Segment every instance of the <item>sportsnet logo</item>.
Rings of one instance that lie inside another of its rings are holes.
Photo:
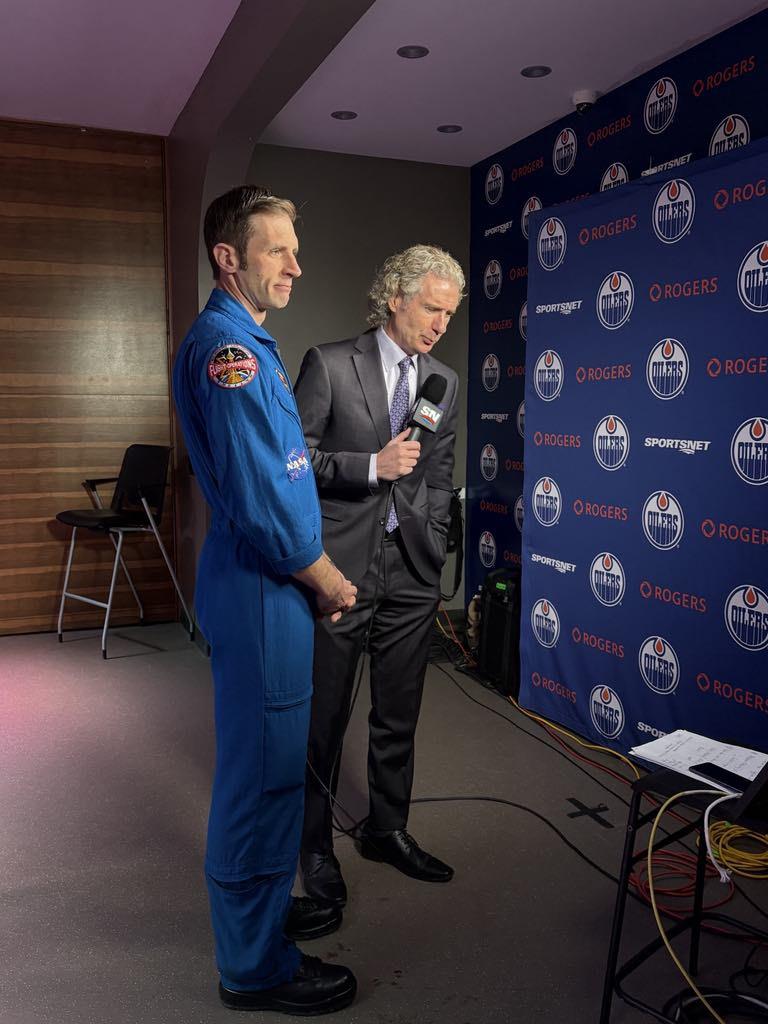
[[[501,197],[503,190],[504,181],[502,168],[498,163],[494,163],[489,169],[486,176],[485,185],[485,194],[487,202],[491,205],[497,204]]]
[[[521,308],[518,322],[519,330],[523,341],[527,341],[527,320],[528,314],[527,299]]]
[[[659,550],[668,550],[680,543],[684,530],[684,517],[682,508],[678,500],[670,492],[661,490],[653,493],[646,499],[642,512],[642,521],[644,533],[648,541]]]
[[[497,356],[493,353],[489,353],[485,358],[482,365],[481,376],[483,385],[486,391],[492,392],[497,389],[500,379],[500,364]]]
[[[564,380],[564,367],[561,357],[553,350],[547,350],[538,357],[534,370],[534,385],[536,393],[544,402],[551,402],[559,396]]]
[[[761,417],[753,417],[743,422],[735,432],[732,439],[730,451],[732,466],[741,479],[752,485],[762,485],[768,482],[768,419]]]
[[[515,525],[520,533],[522,533],[524,514],[524,501],[523,494],[520,494],[517,498],[514,505],[513,514]]]
[[[555,217],[551,217],[542,224],[538,234],[537,245],[538,260],[542,268],[549,271],[555,270],[562,263],[567,247],[567,237],[565,228],[561,220]]]
[[[549,527],[556,525],[560,517],[563,505],[560,489],[554,480],[549,477],[541,477],[534,486],[532,496],[532,505],[535,517],[542,526]]]
[[[590,566],[589,575],[591,588],[594,595],[600,603],[607,607],[611,607],[620,603],[624,595],[626,587],[626,577],[622,565],[614,555],[608,552],[601,552],[593,560]]]
[[[634,304],[634,286],[628,275],[621,271],[614,271],[604,278],[597,293],[596,310],[600,323],[609,330],[615,330],[623,326],[629,318]]]
[[[768,595],[759,587],[752,585],[741,585],[733,590],[726,600],[724,608],[725,620],[729,634],[738,645],[747,650],[756,651],[768,647]]]
[[[671,170],[689,163],[693,154],[687,153],[655,166],[650,166],[641,172],[641,176],[650,176],[664,171]]]
[[[744,258],[740,266],[737,280],[739,297],[744,305],[753,312],[763,313],[768,309],[768,240],[759,243],[752,247]]]
[[[750,131],[748,123],[744,117],[732,114],[723,119],[714,131],[710,143],[709,156],[717,156],[748,144],[750,140]]]
[[[505,222],[489,228],[484,231],[484,237],[487,238],[497,234],[505,234],[513,224],[512,220]]]
[[[542,598],[536,601],[531,612],[531,623],[535,637],[540,645],[549,648],[554,647],[559,639],[560,631],[560,624],[559,617],[554,606],[546,599]]]
[[[522,400],[518,408],[516,416],[516,424],[518,432],[521,437],[524,437],[525,417],[525,402]]]
[[[559,313],[563,315],[570,315],[571,313],[580,309],[583,300],[571,300],[545,304],[540,304],[536,306],[536,314],[555,313]]]
[[[686,349],[679,341],[673,338],[666,338],[658,342],[651,350],[646,364],[646,378],[649,389],[660,400],[670,400],[679,396],[683,391],[687,382],[689,373],[689,360]]]
[[[598,685],[592,689],[589,700],[591,720],[596,730],[609,739],[617,738],[624,726],[625,718],[623,706],[616,692],[610,687],[603,685]]]
[[[672,244],[683,238],[691,229],[695,213],[695,194],[689,183],[682,179],[674,179],[662,187],[657,194],[652,211],[652,223],[655,235],[662,242]]]
[[[625,463],[629,454],[630,442],[628,428],[622,419],[613,414],[604,417],[598,422],[593,437],[593,452],[597,461],[601,467],[609,471],[619,470]]]
[[[487,568],[492,568],[496,561],[497,547],[495,539],[493,535],[490,531],[484,531],[481,535],[479,541],[479,554],[482,565]]]
[[[497,476],[499,462],[497,452],[495,448],[492,444],[487,444],[482,448],[480,464],[482,477],[487,481],[492,481]]]
[[[531,214],[543,209],[543,204],[539,197],[533,195],[527,200],[523,207],[521,215],[521,227],[522,233],[527,240],[529,236],[529,218]]]
[[[623,163],[617,162],[610,165],[604,173],[601,179],[599,191],[602,192],[619,186],[624,184],[629,180],[627,169]]]
[[[577,151],[577,138],[573,129],[567,128],[562,131],[558,136],[553,149],[553,165],[555,170],[558,175],[564,175],[570,172],[574,165]]]
[[[656,82],[649,92],[644,105],[644,123],[647,131],[653,134],[660,134],[668,128],[674,118],[678,101],[678,91],[675,83],[670,77],[663,77]]]
[[[656,448],[677,451],[689,455],[695,454],[701,452],[707,452],[712,442],[709,440],[702,440],[671,438],[645,437],[644,442],[644,446],[650,448]]]
[[[638,661],[639,669],[642,677],[647,686],[656,693],[664,695],[674,692],[678,684],[680,676],[679,662],[676,653],[669,643],[663,637],[655,635],[645,639],[639,648]]]
[[[559,572],[563,574],[575,572],[576,566],[574,563],[569,563],[558,559],[532,552],[531,555],[531,562],[556,569]]]
[[[496,298],[500,293],[502,281],[502,271],[500,263],[495,260],[491,260],[487,265],[484,272],[483,286],[486,297],[491,300]]]

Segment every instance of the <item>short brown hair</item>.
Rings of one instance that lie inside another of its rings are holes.
[[[231,244],[235,249],[242,269],[247,269],[246,251],[251,229],[250,219],[254,214],[269,213],[286,215],[294,223],[298,214],[294,205],[290,200],[276,197],[268,187],[256,185],[242,185],[231,190],[213,200],[206,211],[204,222],[204,237],[207,253],[215,279],[219,279],[219,268],[213,253],[214,246],[221,243]]]

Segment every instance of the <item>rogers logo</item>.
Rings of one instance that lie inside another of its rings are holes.
[[[717,276],[713,277],[671,282],[654,282],[649,289],[649,298],[654,303],[665,300],[695,297],[714,294],[718,292],[719,280]]]
[[[575,514],[579,517],[583,515],[593,518],[604,519],[609,519],[621,522],[627,522],[629,519],[629,511],[628,507],[618,506],[604,503],[594,502],[580,498],[574,500],[572,507]]]
[[[723,540],[738,543],[760,546],[768,546],[768,529],[761,527],[753,527],[729,523],[717,522],[709,518],[703,520],[700,525],[701,532],[705,538]]]
[[[592,242],[614,237],[625,232],[635,230],[638,223],[637,214],[633,213],[629,216],[618,218],[612,221],[595,226],[582,228],[578,234],[579,243],[584,246]]]
[[[486,334],[490,332],[494,332],[513,329],[514,325],[514,321],[510,319],[502,319],[504,320],[490,321],[484,321],[483,329],[483,333]]]
[[[557,696],[576,704],[577,700],[576,693],[559,682],[542,675],[538,672],[534,671],[531,676],[532,685],[537,688],[542,688],[547,690]]]
[[[713,379],[718,377],[722,374],[726,376],[761,375],[768,374],[768,356],[750,356],[746,357],[727,358],[722,361],[715,357],[711,358],[707,364],[707,374]]]
[[[697,98],[701,97],[705,92],[709,92],[737,78],[755,71],[756,59],[754,55],[750,56],[708,75],[704,78],[697,79],[692,86],[692,94]]]
[[[574,626],[571,632],[572,641],[576,644],[583,645],[602,652],[617,658],[623,659],[625,655],[623,644],[580,630],[579,627]]]
[[[707,600],[704,596],[692,594],[654,583],[648,580],[642,580],[639,586],[641,596],[646,600],[653,600],[703,614],[707,614]]]
[[[578,367],[575,373],[575,378],[578,384],[631,379],[632,373],[632,366],[629,362],[624,364],[614,364],[601,367]]]
[[[564,447],[581,448],[581,439],[580,435],[543,433],[538,430],[534,435],[533,439],[536,446],[557,447]]]
[[[754,182],[748,182],[743,185],[735,186],[731,189],[721,188],[713,195],[713,205],[717,211],[722,211],[730,205],[737,205],[743,202],[749,202],[755,198],[764,198],[766,194],[766,178],[761,178]]]
[[[763,713],[768,713],[768,700],[762,695],[741,686],[722,681],[704,672],[699,672],[696,677],[696,684],[699,691],[703,694],[710,694],[724,700],[742,705],[748,709]]]
[[[590,149],[600,142],[610,138],[632,126],[632,118],[630,113],[628,115],[621,117],[608,124],[590,132],[587,138],[587,144]]]
[[[510,281],[516,281],[528,277],[528,268],[527,264],[522,266],[514,267],[510,268],[508,275]]]

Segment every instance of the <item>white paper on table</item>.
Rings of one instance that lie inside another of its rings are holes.
[[[690,771],[692,765],[707,762],[713,763],[749,781],[753,780],[768,761],[768,755],[743,747],[727,744],[683,730],[677,730],[667,735],[631,749],[630,754],[654,764],[688,776],[696,781],[719,788],[717,783],[713,783]]]

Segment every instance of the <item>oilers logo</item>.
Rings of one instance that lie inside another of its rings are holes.
[[[529,218],[531,214],[543,209],[543,204],[539,197],[532,195],[524,204],[521,216],[521,227],[522,233],[527,240],[529,236]]]
[[[738,645],[747,650],[756,651],[765,649],[768,645],[768,595],[759,587],[752,585],[741,585],[733,590],[726,600],[724,610],[726,626],[730,635]]]
[[[553,163],[554,169],[558,175],[564,175],[570,172],[574,165],[577,152],[577,138],[573,129],[567,128],[560,132],[555,142],[553,150]]]
[[[495,565],[497,552],[497,547],[495,539],[493,535],[490,531],[484,531],[481,535],[479,541],[479,554],[482,565],[487,568],[491,568]]]
[[[485,181],[485,194],[487,202],[491,205],[496,205],[500,199],[503,191],[504,179],[502,168],[498,163],[494,163],[488,170]]]
[[[519,330],[523,341],[527,341],[527,326],[528,310],[527,299],[521,308],[519,316]]]
[[[520,533],[522,534],[524,514],[524,501],[523,494],[520,494],[515,501],[513,514],[515,525]]]
[[[532,506],[535,517],[540,524],[546,527],[555,526],[560,517],[563,505],[560,489],[554,480],[549,477],[541,477],[534,486],[532,496]]]
[[[768,483],[768,419],[761,417],[753,417],[743,422],[733,435],[730,452],[731,461],[734,469],[741,479],[752,485],[762,485]]]
[[[627,170],[624,164],[619,162],[615,162],[608,167],[601,178],[599,192],[606,191],[624,184],[629,180]]]
[[[665,695],[673,692],[677,687],[680,676],[679,662],[676,653],[667,640],[660,636],[654,635],[645,639],[639,648],[638,661],[639,669],[642,677],[647,686],[656,693]]]
[[[647,130],[653,134],[660,134],[668,128],[674,118],[678,101],[678,91],[675,83],[670,77],[663,77],[656,82],[649,92],[644,105],[644,123]]]
[[[595,729],[607,738],[612,739],[618,736],[624,727],[625,717],[623,706],[616,692],[611,688],[605,685],[598,685],[591,690],[589,703],[591,719]]]
[[[603,326],[610,330],[615,330],[623,326],[629,318],[634,304],[634,286],[628,275],[621,271],[614,271],[606,276],[602,282],[598,291],[596,302],[596,308],[598,319]]]
[[[538,259],[542,268],[548,271],[556,270],[563,261],[567,246],[567,236],[564,224],[559,218],[550,217],[542,225],[538,233],[537,246]]]
[[[603,417],[598,423],[593,436],[593,452],[597,461],[601,467],[609,471],[619,470],[625,463],[629,454],[630,440],[628,429],[623,420],[614,414]]]
[[[606,607],[611,607],[620,603],[624,595],[626,587],[626,576],[623,568],[616,556],[608,552],[601,552],[593,560],[590,566],[589,577],[592,591],[597,600]]]
[[[483,385],[486,391],[491,392],[495,391],[499,385],[500,377],[500,366],[498,358],[494,353],[489,353],[483,361],[481,375]]]
[[[539,356],[534,368],[534,385],[536,393],[542,400],[547,402],[552,401],[558,397],[562,388],[564,379],[564,367],[561,357],[553,350],[547,350]]]
[[[498,455],[495,447],[491,444],[486,444],[483,448],[481,454],[481,472],[484,479],[490,482],[496,478],[498,470]]]
[[[521,437],[524,437],[525,419],[525,403],[523,400],[519,406],[516,415],[516,424],[518,432]]]
[[[491,260],[487,265],[484,272],[483,284],[486,297],[491,300],[496,298],[499,294],[501,290],[502,280],[502,271],[500,263],[496,260]]]
[[[682,179],[674,179],[663,186],[657,194],[652,211],[652,222],[654,233],[659,240],[668,244],[675,243],[684,237],[691,229],[695,213],[695,194],[689,183]]]
[[[677,339],[667,338],[658,342],[651,350],[646,364],[646,378],[649,389],[660,400],[670,400],[679,396],[685,388],[689,373],[689,359],[685,348]]]
[[[549,648],[554,647],[559,639],[560,631],[560,620],[554,605],[548,599],[543,598],[536,601],[531,612],[531,623],[535,637],[540,645]]]
[[[684,516],[682,507],[674,495],[667,491],[660,490],[652,493],[645,501],[642,511],[642,522],[645,535],[648,541],[659,550],[668,550],[680,543],[684,530]]]
[[[724,118],[715,129],[710,142],[709,156],[717,156],[750,143],[750,128],[745,118],[740,115],[731,114]]]
[[[744,258],[740,266],[737,279],[739,297],[744,305],[751,311],[761,313],[768,310],[768,239],[752,247]]]

